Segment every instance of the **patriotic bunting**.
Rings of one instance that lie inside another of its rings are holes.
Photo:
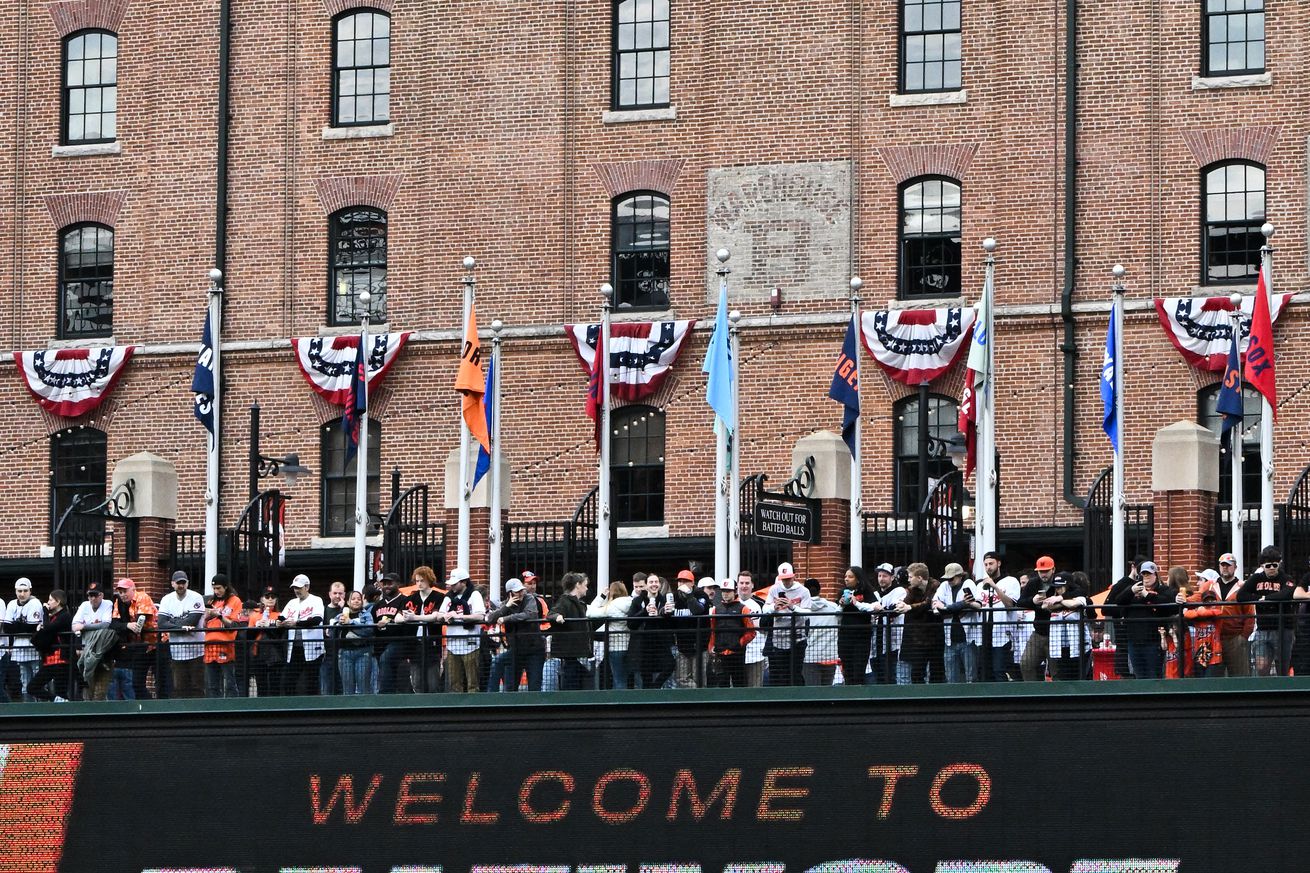
[[[292,338],[292,345],[300,371],[313,390],[332,404],[345,408],[352,403],[351,379],[361,335],[356,334],[348,336]],[[377,390],[410,336],[409,331],[396,334],[370,335],[371,349],[367,359],[369,389]]]
[[[47,350],[14,353],[14,357],[19,375],[38,404],[49,413],[66,418],[76,418],[90,412],[100,405],[114,389],[136,347],[132,346]]]
[[[931,381],[948,370],[965,347],[974,327],[977,311],[972,308],[951,308],[880,311],[863,312],[861,325],[864,345],[874,359],[891,378],[908,385],[916,386],[925,381]]]
[[[1227,296],[1182,298],[1156,298],[1154,302],[1160,322],[1167,336],[1188,363],[1197,369],[1221,373],[1225,370],[1231,335],[1230,314],[1233,306]],[[1251,321],[1255,297],[1244,294],[1241,306],[1241,338],[1239,352],[1245,356],[1251,329]],[[1274,295],[1270,312],[1271,322],[1275,322],[1291,298],[1290,294]]]
[[[658,392],[679,355],[695,320],[648,322],[624,322],[612,324],[609,343],[611,397],[621,402],[637,402]],[[565,325],[566,334],[589,378],[593,373],[600,328],[598,324]]]

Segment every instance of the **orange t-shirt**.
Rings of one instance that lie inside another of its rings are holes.
[[[249,627],[254,628],[265,616],[265,612],[262,606],[261,608],[250,612],[247,623]],[[267,611],[267,617],[270,622],[274,622],[278,620],[280,616],[279,611],[275,606]],[[258,655],[258,642],[252,642],[249,655],[253,658]],[[256,641],[264,638],[265,632],[261,630],[254,633],[252,639]]]
[[[236,630],[207,630],[204,654],[204,663],[227,663],[235,659]],[[209,607],[220,610],[229,623],[237,623],[242,607],[240,599],[234,595],[230,595],[224,600],[211,600]],[[225,627],[219,618],[210,618],[205,620],[205,627],[208,629]]]

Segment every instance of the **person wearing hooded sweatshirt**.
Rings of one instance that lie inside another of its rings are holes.
[[[805,580],[805,587],[811,596],[809,614],[806,618],[806,634],[807,640],[802,668],[802,676],[806,686],[832,686],[839,660],[837,651],[838,629],[841,612],[840,607],[822,596],[820,582],[816,579],[810,578]]]
[[[1227,611],[1220,603],[1218,575],[1214,570],[1208,569],[1196,574],[1199,580],[1195,594],[1179,602],[1184,603],[1183,616],[1186,624],[1193,667],[1191,675],[1197,678],[1221,677],[1225,675],[1220,617]]]

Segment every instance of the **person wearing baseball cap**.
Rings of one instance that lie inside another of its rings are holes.
[[[114,665],[109,656],[110,650],[98,632],[108,631],[112,622],[112,605],[104,599],[105,590],[101,582],[91,581],[86,588],[86,599],[78,608],[73,617],[72,630],[81,637],[81,643],[85,657],[91,659],[95,665],[88,681],[89,700],[106,701]]]
[[[1115,584],[1110,590],[1105,602],[1121,607],[1130,667],[1136,679],[1159,679],[1164,677],[1164,653],[1160,644],[1160,629],[1177,614],[1175,606],[1178,593],[1176,589],[1162,585],[1159,579],[1160,569],[1153,561],[1144,560],[1136,565],[1140,579],[1129,575]]]
[[[978,652],[981,641],[981,628],[978,611],[981,607],[981,597],[974,582],[968,576],[961,564],[952,561],[944,568],[941,583],[932,597],[932,609],[944,617],[946,640],[944,659],[946,683],[972,683],[978,680]]]
[[[1238,561],[1232,552],[1220,555],[1218,562],[1218,577],[1215,587],[1219,600],[1225,602],[1224,615],[1218,623],[1223,654],[1222,671],[1227,676],[1250,676],[1250,665],[1249,638],[1254,629],[1253,607],[1236,605],[1240,584]]]
[[[1050,613],[1036,607],[1034,602],[1044,599],[1055,574],[1055,562],[1051,556],[1043,555],[1036,560],[1034,573],[1028,574],[1028,580],[1021,589],[1020,596],[1016,602],[1020,609],[1033,611],[1032,632],[1020,656],[1019,665],[1023,681],[1044,681],[1049,652]]]
[[[708,647],[714,661],[707,670],[707,684],[713,687],[747,687],[745,664],[746,647],[756,635],[754,618],[738,599],[737,583],[729,578],[719,582],[720,594],[719,602],[710,609]]]
[[[784,562],[778,566],[775,583],[769,588],[764,613],[774,615],[771,636],[774,650],[768,654],[770,686],[803,685],[802,670],[806,623],[805,613],[810,611],[811,595],[796,577],[792,563]]]
[[[160,630],[168,630],[171,685],[171,697],[181,699],[198,698],[204,695],[203,635],[193,633],[205,608],[201,593],[189,590],[189,580],[185,571],[177,570],[171,576],[173,590],[160,599],[157,611]]]
[[[462,568],[457,568],[451,572],[447,582],[447,591],[438,611],[439,618],[446,626],[445,636],[447,653],[446,666],[447,690],[457,693],[480,691],[479,672],[479,653],[481,642],[482,623],[486,610],[482,595],[472,583],[467,572]]]
[[[321,661],[325,654],[323,624],[325,613],[325,605],[322,599],[310,592],[310,579],[304,574],[298,574],[290,583],[294,596],[284,605],[278,624],[287,630],[287,660],[283,670],[283,695],[317,695],[320,691],[318,679]]]
[[[137,588],[132,578],[121,578],[115,583],[112,603],[113,619],[124,623],[127,632],[110,685],[109,699],[116,700],[148,699],[148,691],[146,683],[149,670],[155,663],[155,646],[156,606],[148,594]]]
[[[32,595],[32,584],[29,578],[21,577],[15,581],[15,599],[9,603],[4,612],[4,628],[12,633],[11,661],[19,670],[21,685],[25,700],[33,700],[26,690],[40,667],[40,654],[33,645],[32,636],[42,624],[44,615],[40,601]]]

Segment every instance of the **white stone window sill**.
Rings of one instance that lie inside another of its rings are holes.
[[[357,335],[360,331],[359,324],[351,325],[320,326],[316,334],[321,337],[331,337]],[[370,336],[390,332],[389,323],[376,324],[370,323],[369,330]]]
[[[53,339],[47,342],[47,349],[51,350],[68,349],[109,347],[116,345],[115,339],[112,335],[105,337],[68,339]]]
[[[651,309],[616,309],[611,310],[611,321],[616,322],[628,322],[632,321],[649,322],[676,320],[676,313],[670,309],[655,310]]]
[[[340,537],[311,537],[310,544],[310,549],[349,549],[354,547],[354,536],[342,536]],[[382,547],[382,535],[366,537],[366,545],[378,548]]]
[[[661,108],[651,109],[620,110],[616,111],[607,110],[602,113],[602,124],[613,124],[635,122],[677,120],[677,111],[675,105]]]
[[[322,140],[341,140],[379,138],[392,137],[394,133],[394,122],[379,125],[333,127],[329,126],[322,128]]]
[[[617,532],[617,538],[630,540],[641,539],[668,539],[670,527],[666,525],[638,526],[619,526]]]
[[[894,93],[889,95],[889,106],[894,107],[910,107],[944,105],[963,104],[967,103],[967,89],[961,89],[956,91],[913,93]]]
[[[903,310],[933,308],[962,308],[972,305],[963,297],[918,297],[906,300],[892,300],[888,302],[888,310]]]
[[[116,155],[121,153],[121,143],[116,142],[78,145],[57,145],[52,147],[51,153],[52,157],[61,157],[65,158],[110,155]]]
[[[1258,286],[1254,284],[1237,284],[1235,285],[1219,285],[1193,286],[1190,296],[1195,297],[1227,297],[1234,293],[1246,295],[1254,294]]]
[[[1191,90],[1196,91],[1270,86],[1272,82],[1272,76],[1270,72],[1259,74],[1202,77],[1194,76],[1191,81]]]

